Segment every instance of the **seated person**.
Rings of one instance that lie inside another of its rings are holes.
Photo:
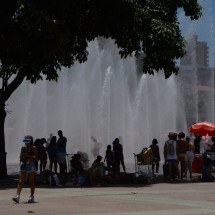
[[[79,154],[75,154],[72,158],[70,162],[71,172],[72,182],[75,187],[79,186],[79,177],[83,177],[84,173],[83,166],[81,162],[81,155]]]
[[[101,177],[105,176],[105,173],[106,167],[102,161],[102,156],[98,155],[96,159],[92,164],[90,168],[88,170],[88,175],[91,185],[94,182],[101,182]]]
[[[72,158],[70,162],[71,169],[71,173],[77,175],[83,174],[83,167],[81,161],[81,155],[79,154],[75,154]]]

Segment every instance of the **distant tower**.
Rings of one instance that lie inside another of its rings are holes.
[[[181,57],[180,64],[182,65],[186,65],[186,66],[190,65],[194,65],[198,67],[207,67],[209,66],[208,61],[209,49],[207,45],[207,42],[199,42],[198,40],[198,36],[195,34],[194,34],[187,40],[186,49],[186,54],[182,59]]]

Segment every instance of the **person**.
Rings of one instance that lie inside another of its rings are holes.
[[[186,172],[187,174],[186,168],[187,170],[186,163],[187,163],[185,159],[186,152],[187,152],[189,148],[189,144],[185,139],[185,133],[181,132],[178,135],[178,140],[176,141],[177,153],[178,167],[180,164],[180,177],[182,181],[183,179],[183,177],[187,177]]]
[[[40,171],[41,174],[44,170],[45,171],[47,163],[47,156],[45,147],[42,145],[46,142],[43,138],[41,139],[36,139],[34,143],[34,144],[37,148],[38,154],[39,167]],[[37,168],[38,170],[38,167]]]
[[[211,151],[215,152],[215,136],[212,136],[211,139],[212,144],[211,147]]]
[[[114,155],[112,149],[111,150],[111,145],[108,145],[107,147],[106,154],[104,159],[104,163],[106,160],[107,170],[110,171],[114,168],[113,167]]]
[[[102,183],[102,180],[101,180],[103,176],[105,176],[106,167],[102,161],[103,157],[99,155],[98,155],[96,159],[94,161],[89,169],[88,168],[87,174],[89,178],[90,182],[90,184],[97,183]]]
[[[168,138],[170,138],[165,142],[164,147],[164,155],[165,163],[168,163],[168,170],[170,181],[175,180],[176,174],[178,174],[177,171],[178,166],[177,164],[177,160],[176,143],[176,139],[175,141],[176,136],[175,133],[171,132],[168,134]]]
[[[78,180],[78,178],[82,176],[83,178],[84,174],[84,171],[83,166],[81,162],[81,155],[79,154],[75,154],[70,161],[71,173],[71,175],[73,179],[73,186],[75,186],[75,187],[79,185]]]
[[[209,152],[209,150],[206,150],[202,155],[203,162],[202,167],[202,181],[211,182],[214,180],[214,176],[212,175],[211,166],[211,162],[212,162]]]
[[[40,169],[42,172],[46,170],[47,162],[48,157],[46,148],[47,142],[45,138],[41,138],[41,151],[42,149],[41,154],[42,152],[41,157],[41,165]]]
[[[120,163],[121,163],[124,173],[126,172],[124,161],[123,148],[121,144],[120,143],[119,138],[115,138],[115,139],[112,144],[113,144],[114,161],[113,167],[114,171],[115,172],[120,172]]]
[[[53,163],[54,165],[54,170],[56,174],[57,172],[57,164],[56,149],[57,140],[56,136],[52,136],[52,137],[48,146],[46,149],[48,154],[49,160],[49,170],[52,171]]]
[[[25,135],[23,142],[26,144],[21,148],[20,157],[20,167],[19,180],[17,188],[17,193],[15,197],[11,199],[18,204],[20,200],[20,195],[25,181],[25,177],[28,176],[28,178],[30,186],[30,196],[28,202],[28,203],[32,203],[34,202],[35,182],[36,169],[35,162],[38,158],[37,148],[33,145],[33,137],[29,135],[27,135],[26,137]]]
[[[94,143],[92,153],[95,160],[96,158],[99,154],[100,150],[102,147],[102,143],[99,141],[93,136],[91,136],[91,139]]]
[[[83,166],[81,160],[81,155],[77,153],[78,154],[73,155],[71,161],[70,160],[71,172],[72,174],[79,175],[83,174],[84,172]]]
[[[51,134],[50,132],[48,139],[47,137],[46,149],[50,143],[53,136],[52,132]]]
[[[152,145],[151,143],[150,147],[152,150],[152,158],[153,156],[152,161],[152,170],[153,174],[155,173],[154,170],[156,167],[156,174],[157,172],[158,174],[159,170],[160,154],[158,144],[157,146],[158,142],[157,139],[153,139],[152,141]]]
[[[194,140],[195,154],[200,154],[200,144],[202,137],[201,135],[195,133],[194,136],[195,136]]]
[[[62,175],[66,173],[66,148],[67,138],[63,136],[63,132],[60,130],[59,129],[58,134],[59,138],[58,138],[56,146],[56,153],[57,161],[60,167],[60,174]]]
[[[194,160],[194,155],[195,149],[194,145],[191,141],[190,137],[188,136],[187,135],[186,140],[188,143],[188,148],[186,152],[185,158],[187,169],[190,175],[190,179],[192,179],[192,163]]]

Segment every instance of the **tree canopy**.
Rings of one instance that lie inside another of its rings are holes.
[[[116,1],[110,0],[10,0],[2,0],[0,7],[0,56],[1,64],[0,77],[8,79],[12,74],[21,74],[27,77],[32,82],[42,78],[42,74],[46,76],[48,80],[57,80],[57,72],[63,66],[68,67],[72,66],[75,61],[83,62],[87,60],[87,47],[89,42],[100,36],[114,39],[120,50],[120,56],[126,57],[134,52],[137,56],[144,52],[143,67],[143,72],[151,74],[163,68],[166,77],[168,77],[173,73],[177,73],[176,63],[175,60],[181,57],[185,54],[185,44],[179,28],[179,23],[177,17],[177,8],[183,8],[186,15],[193,19],[198,19],[201,15],[201,7],[196,0],[118,0]]]
[[[163,70],[167,79],[171,74],[179,72],[176,66],[176,60],[185,54],[185,41],[181,34],[179,27],[179,22],[177,16],[177,11],[180,7],[185,11],[185,15],[193,19],[198,19],[201,15],[201,7],[196,0],[85,0],[1,0],[0,5],[0,85],[0,127],[0,178],[7,176],[6,159],[4,132],[4,125],[6,116],[5,103],[20,84],[26,78],[33,83],[45,76],[49,80],[57,80],[58,76],[58,72],[62,66],[67,67],[71,67],[75,61],[86,62],[88,55],[87,49],[88,43],[98,37],[111,38],[114,40],[119,49],[119,53],[123,59],[134,53],[138,56],[143,53],[143,72],[152,74],[156,71]]]

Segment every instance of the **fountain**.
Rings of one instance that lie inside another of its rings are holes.
[[[60,128],[68,139],[67,148],[67,153],[75,153],[80,150],[89,154],[90,160],[92,163],[92,153],[93,143],[91,139],[92,134],[103,144],[100,154],[104,156],[107,145],[112,143],[115,138],[122,136],[125,159],[127,163],[134,163],[133,153],[139,153],[143,147],[148,147],[151,143],[153,138],[157,138],[161,149],[161,156],[162,158],[163,146],[169,132],[174,131],[174,132],[183,131],[187,134],[187,126],[183,96],[177,83],[178,81],[174,75],[166,80],[161,72],[152,76],[144,74],[138,76],[137,71],[136,60],[133,56],[126,59],[120,59],[117,49],[112,40],[104,40],[101,46],[99,39],[89,44],[89,57],[87,62],[83,64],[76,63],[71,69],[62,68],[58,82],[39,81],[35,86],[26,81],[22,83],[20,87],[12,96],[8,103],[8,109],[13,112],[6,117],[6,150],[8,153],[7,159],[8,163],[17,163],[23,135],[30,134],[35,138],[49,137],[50,132],[57,136],[57,132]]]
[[[175,82],[175,77],[165,80],[163,74],[156,74],[155,76],[143,75],[139,80],[136,70],[136,62],[135,58],[131,57],[127,59],[120,59],[117,53],[117,49],[111,40],[107,40],[104,47],[110,47],[100,50],[97,40],[89,44],[89,60],[84,64],[75,64],[73,68],[69,69],[63,68],[59,75],[59,79],[58,83],[44,81],[40,81],[35,86],[25,81],[22,85],[15,93],[9,102],[9,108],[14,113],[7,115],[6,134],[6,140],[7,142],[8,160],[12,162],[17,162],[18,158],[17,151],[25,134],[31,134],[35,138],[48,137],[49,133],[56,135],[58,130],[61,128],[68,140],[67,153],[74,153],[80,150],[86,152],[91,155],[93,143],[90,137],[94,136],[101,141],[103,145],[101,154],[104,155],[107,145],[112,143],[115,137],[122,136],[126,162],[133,162],[133,153],[137,153],[141,151],[143,147],[149,146],[153,138],[157,138],[159,143],[163,143],[166,138],[169,131],[178,131],[177,122],[179,115],[183,117],[183,110],[177,110],[177,97],[178,93]],[[183,126],[179,129],[186,129],[185,117],[180,119]]]

